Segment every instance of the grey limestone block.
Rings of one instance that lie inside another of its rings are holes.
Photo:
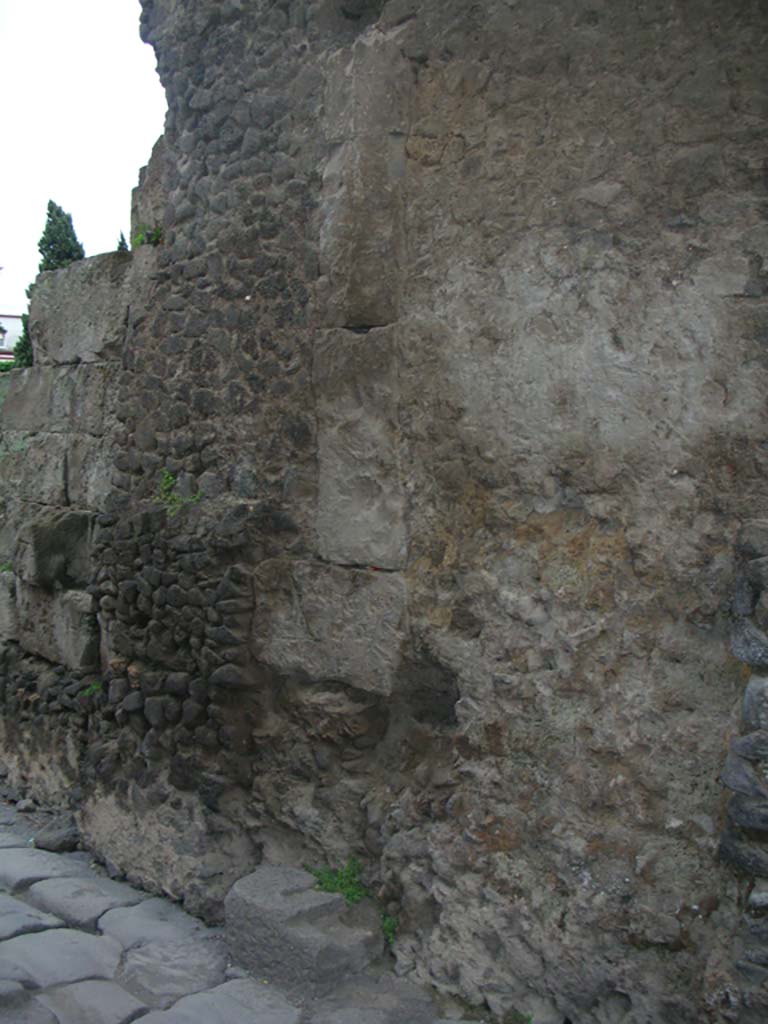
[[[51,914],[42,912],[6,894],[0,893],[0,940],[10,939],[20,935],[44,930],[61,926],[63,922],[57,917]]]
[[[40,994],[37,998],[41,1004],[55,1013],[58,1024],[127,1024],[135,1019],[147,1006],[111,980],[85,980],[68,985]]]
[[[20,936],[0,943],[0,977],[6,978],[5,967],[10,965],[23,973],[34,987],[44,987],[69,983],[90,978],[111,979],[115,974],[122,951],[119,943],[107,937],[91,935],[75,930],[58,928]]]
[[[179,941],[206,934],[207,930],[202,923],[168,900],[160,898],[152,898],[130,907],[123,907],[108,911],[99,921],[99,928],[106,935],[113,937],[126,949],[151,942],[166,941],[170,942]]]
[[[25,897],[36,907],[63,918],[71,927],[92,928],[102,915],[113,909],[137,904],[146,898],[146,894],[123,883],[99,877],[95,878],[52,878],[32,884]]]
[[[65,855],[59,855],[31,848],[4,849],[0,862],[0,884],[10,890],[20,889],[47,878],[92,876],[91,870],[81,858]]]
[[[227,960],[223,940],[216,941],[205,938],[191,938],[178,941],[150,942],[133,948],[126,953],[116,979],[127,989],[152,1007],[165,1008],[184,997],[222,984],[226,980]]]
[[[169,1011],[151,1013],[141,1019],[146,1024],[236,1024],[298,1024],[302,1012],[290,1003],[286,997],[272,988],[250,979],[242,979],[225,983],[209,991],[181,998]]]
[[[363,920],[351,927],[344,921],[348,914],[343,896],[316,891],[314,876],[300,869],[264,866],[235,883],[225,899],[226,931],[227,941],[234,959],[243,967],[289,990],[324,993],[340,979],[363,970],[384,948],[377,912],[371,910]]]

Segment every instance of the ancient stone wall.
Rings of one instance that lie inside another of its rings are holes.
[[[397,967],[507,1019],[530,1013],[538,1024],[755,1019],[756,1005],[732,946],[747,887],[716,855],[725,807],[718,780],[745,680],[727,645],[739,526],[767,509],[766,328],[765,14],[758,0],[591,0],[192,0],[143,0],[142,36],[154,46],[169,103],[168,125],[135,197],[134,224],[162,230],[162,244],[82,263],[38,283],[31,319],[37,366],[16,379],[3,410],[3,543],[16,572],[3,575],[0,621],[7,620],[4,754],[16,779],[51,794],[57,772],[39,767],[47,749],[82,793],[81,827],[114,865],[216,917],[228,885],[260,860],[298,864],[358,855],[398,924]],[[98,665],[42,643],[73,602],[99,643]],[[82,556],[47,563],[68,530]]]

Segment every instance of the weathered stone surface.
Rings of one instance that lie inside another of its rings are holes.
[[[14,572],[6,570],[0,573],[0,641],[16,640],[18,636],[18,625],[16,605],[16,585]]]
[[[11,848],[27,848],[29,845],[29,841],[20,835],[17,831],[13,831],[0,828],[0,849]]]
[[[123,986],[153,1007],[166,1008],[181,998],[220,985],[226,980],[227,956],[222,942],[209,939],[189,939],[184,941],[149,942],[129,950],[125,956],[117,976]]]
[[[2,407],[0,423],[11,424],[16,431],[59,433],[76,432],[100,437],[105,428],[105,414],[109,408],[107,393],[110,371],[105,365],[81,364],[68,366],[33,366],[11,390]]]
[[[15,558],[15,571],[25,583],[48,590],[58,587],[62,589],[83,589],[90,582],[92,573],[91,552],[91,538],[92,516],[84,512],[55,510],[45,512],[24,527],[19,533]]]
[[[0,885],[12,891],[23,888],[33,883],[47,878],[88,876],[92,874],[87,862],[76,856],[57,856],[48,852],[29,848],[4,850],[0,859]]]
[[[321,555],[330,562],[388,569],[403,568],[406,553],[405,500],[400,477],[398,435],[397,341],[393,330],[372,330],[362,335],[347,331],[330,332],[315,349],[314,382],[318,405],[319,493],[318,536]]]
[[[43,913],[6,894],[0,893],[0,940],[10,939],[16,936],[62,926],[64,922],[51,914]]]
[[[145,900],[134,906],[110,910],[99,919],[99,929],[106,935],[115,939],[127,950],[144,944],[161,941],[170,942],[180,942],[195,937],[201,937],[206,931],[202,923],[168,901],[157,898]]]
[[[58,1024],[127,1024],[138,1016],[146,1006],[119,986],[110,981],[89,980],[66,985],[53,991],[41,994],[37,998],[40,1003],[55,1013]]]
[[[56,1017],[35,998],[20,1004],[7,1007],[0,1006],[0,1024],[60,1024]]]
[[[357,917],[348,909],[342,896],[317,891],[315,876],[297,869],[265,866],[235,883],[227,896],[225,906],[227,943],[236,962],[255,974],[263,975],[289,991],[327,991],[342,977],[359,972],[381,953],[383,944],[377,913],[366,915],[364,907],[356,908]]]
[[[753,675],[750,679],[743,696],[742,713],[744,727],[748,732],[768,730],[768,676]]]
[[[72,927],[94,928],[99,918],[108,911],[119,907],[132,906],[145,900],[146,894],[120,882],[102,878],[74,878],[65,880],[54,878],[38,882],[30,887],[24,897],[36,906],[60,917]]]
[[[234,1021],[242,1024],[298,1024],[302,1012],[290,1004],[283,995],[251,979],[228,982],[208,992],[188,996],[182,999],[169,1011],[148,1013],[143,1019],[146,1024],[230,1024]]]
[[[69,983],[86,979],[111,979],[114,975],[121,956],[121,945],[108,937],[90,935],[74,930],[60,928],[10,939],[0,943],[0,965],[11,964],[25,973],[35,987],[44,987]]]
[[[43,687],[49,668],[7,645],[0,730],[13,781],[45,792],[81,787],[86,831],[116,866],[216,913],[229,881],[255,866],[263,850],[297,865],[311,855],[341,864],[354,851],[399,922],[397,966],[502,1019],[699,1022],[732,996],[719,968],[740,913],[732,870],[713,859],[724,742],[743,677],[726,639],[732,581],[766,552],[766,340],[762,11],[759,3],[707,0],[700,4],[490,1],[145,2],[141,20],[170,100],[166,135],[137,196],[137,217],[163,229],[163,241],[124,258],[89,261],[74,268],[62,310],[52,306],[69,273],[41,282],[39,369],[58,359],[109,357],[102,439],[80,426],[66,435],[3,425],[0,546],[10,559],[17,531],[45,505],[103,512],[94,564],[102,628],[100,665],[145,698],[162,695],[155,676],[188,673],[194,720],[151,729],[143,714]],[[86,337],[86,279],[94,276],[94,310],[115,297],[100,337]],[[397,573],[361,570],[375,552]],[[718,910],[688,918],[703,899]],[[764,630],[764,598],[752,624]]]
[[[435,1021],[436,1009],[429,994],[406,980],[389,973],[378,973],[356,978],[341,978],[332,995],[316,1008],[310,1019],[312,1024],[393,1024],[402,1024],[405,1020],[410,1024],[440,1024]]]
[[[353,570],[310,563],[290,564],[270,561],[260,568],[258,576],[264,595],[263,603],[255,620],[256,640],[261,645],[260,660],[284,672],[304,672],[317,679],[341,680],[361,689],[381,693],[391,693],[399,661],[399,645],[403,637],[406,596],[405,583],[398,574],[377,572],[373,569]]]
[[[68,268],[67,272],[53,271],[40,275],[34,290],[30,311],[29,327],[35,351],[35,359],[39,366],[87,363],[120,357],[124,343],[129,300],[132,262],[130,254],[113,253],[81,261]]]
[[[69,590],[51,592],[46,589],[29,585],[19,580],[17,584],[17,604],[20,641],[28,650],[73,669],[91,669],[97,667],[99,651],[99,632],[91,595],[83,591]]]
[[[746,839],[743,839],[728,829],[722,835],[719,846],[719,857],[741,872],[750,875],[768,879],[768,847]]]
[[[78,848],[80,836],[73,814],[59,816],[47,824],[39,831],[35,833],[34,844],[36,848],[54,852],[71,852]]]
[[[731,630],[731,649],[734,655],[742,661],[754,668],[768,668],[768,636],[749,619],[738,618],[733,624]]]

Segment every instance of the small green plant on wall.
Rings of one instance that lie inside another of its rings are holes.
[[[145,225],[139,225],[136,232],[133,237],[132,244],[134,248],[145,245],[157,246],[161,244],[163,240],[163,231],[161,226],[157,225],[153,226]]]
[[[197,503],[201,496],[199,492],[191,497],[182,496],[177,489],[178,482],[176,476],[167,469],[163,469],[161,473],[157,499],[165,510],[169,518],[173,518],[185,507]]]
[[[356,858],[350,858],[345,867],[336,870],[327,868],[312,869],[311,873],[317,878],[317,888],[325,892],[342,894],[348,904],[355,904],[371,895],[363,883],[361,877],[361,864]]]
[[[99,680],[94,680],[80,692],[80,696],[86,698],[100,694],[103,690],[103,683]]]
[[[355,904],[373,896],[363,882],[361,876],[361,863],[355,858],[350,858],[345,866],[339,869],[323,868],[309,869],[317,881],[317,888],[325,892],[342,894],[348,904]],[[383,911],[380,916],[383,934],[388,945],[393,945],[396,937],[398,924],[397,919]]]

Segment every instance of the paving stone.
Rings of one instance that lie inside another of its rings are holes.
[[[73,927],[93,928],[100,917],[112,909],[134,905],[146,900],[146,894],[126,884],[103,878],[50,879],[33,884],[24,897],[40,909],[56,914]]]
[[[210,991],[182,998],[171,1010],[151,1013],[141,1018],[142,1024],[298,1024],[302,1012],[295,1007],[279,992],[258,982],[249,979],[228,982]]]
[[[25,848],[29,846],[29,841],[18,833],[10,829],[0,828],[0,849],[13,848]]]
[[[93,872],[85,861],[77,855],[55,854],[31,848],[5,850],[0,858],[0,885],[12,891],[21,889],[33,883],[47,878],[75,876],[92,876]]]
[[[59,1024],[54,1015],[33,997],[20,1004],[4,1007],[0,1006],[0,1024]]]
[[[119,962],[122,951],[119,943],[107,937],[91,935],[71,929],[57,929],[13,938],[0,943],[0,979],[23,981],[27,978],[36,988],[73,982],[91,978],[113,978]],[[5,973],[6,967],[15,968],[25,976],[20,977],[11,973]]]
[[[124,949],[130,949],[136,946],[156,942],[179,942],[195,936],[200,936],[209,932],[201,922],[184,912],[181,908],[165,899],[159,898],[150,898],[132,907],[112,910],[103,915],[99,922],[99,930],[120,942]]]
[[[222,940],[195,939],[183,942],[151,943],[134,948],[127,953],[116,978],[126,988],[152,1007],[166,1008],[181,998],[222,984],[226,980],[227,958]]]
[[[27,904],[4,893],[0,893],[0,940],[6,940],[23,934],[42,931],[48,928],[53,928],[63,926],[64,922],[59,918],[28,906]]]
[[[54,989],[37,996],[38,1001],[54,1013],[59,1024],[126,1024],[135,1019],[140,1012],[146,1009],[146,1005],[113,982],[101,980],[88,980]]]

